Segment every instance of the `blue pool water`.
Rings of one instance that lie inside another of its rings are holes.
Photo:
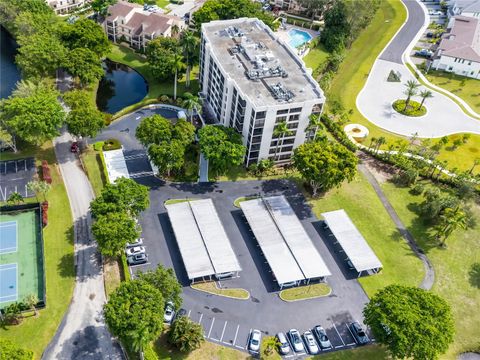
[[[298,48],[312,39],[312,36],[308,33],[307,32],[295,29],[291,29],[288,33],[289,37],[289,45],[294,48]]]

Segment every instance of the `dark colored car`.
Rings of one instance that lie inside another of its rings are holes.
[[[74,142],[71,144],[70,151],[73,153],[78,153],[79,151],[79,147],[78,142]]]
[[[362,327],[358,322],[355,322],[350,324],[350,329],[355,339],[359,345],[364,345],[368,343],[370,341],[368,336],[365,332]]]
[[[415,56],[430,58],[432,55],[433,57],[433,52],[429,50],[425,49],[420,49],[422,50],[415,51]]]

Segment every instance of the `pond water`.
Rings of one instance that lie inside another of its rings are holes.
[[[0,43],[1,44],[0,49],[1,56],[0,59],[0,98],[5,98],[9,96],[15,87],[16,82],[21,79],[21,75],[19,70],[14,62],[16,53],[17,45],[15,41],[9,33],[2,27],[0,27],[1,36]]]
[[[148,85],[144,78],[137,72],[128,66],[110,61],[107,59],[104,63],[105,75],[101,80],[98,88],[96,101],[99,110],[113,114],[127,106],[137,103],[145,97],[148,91]]]

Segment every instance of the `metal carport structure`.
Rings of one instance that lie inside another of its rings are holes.
[[[193,281],[196,279],[229,273],[235,273],[237,276],[241,268],[233,250],[227,235],[219,218],[211,199],[184,201],[165,205],[187,273],[189,279]]]
[[[322,213],[322,215],[328,227],[339,243],[350,261],[360,276],[363,271],[376,273],[382,268],[382,264],[378,258],[359,231],[353,223],[346,212],[343,209],[334,211]]]
[[[116,179],[123,177],[128,178],[130,177],[129,174],[124,156],[122,149],[104,151],[103,154],[106,166],[108,177],[109,183],[114,183]]]
[[[240,202],[240,206],[271,269],[280,288],[288,284],[294,283],[298,285],[302,282],[308,282],[312,279],[322,279],[331,274],[323,260],[287,200],[282,196],[274,196],[276,197],[259,198]]]

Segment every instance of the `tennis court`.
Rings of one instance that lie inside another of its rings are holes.
[[[45,283],[44,274],[42,241],[40,219],[40,209],[37,207],[32,209],[12,210],[6,211],[2,209],[0,216],[0,310],[15,301],[23,301],[27,296],[32,295],[37,296],[41,303],[45,301]]]

